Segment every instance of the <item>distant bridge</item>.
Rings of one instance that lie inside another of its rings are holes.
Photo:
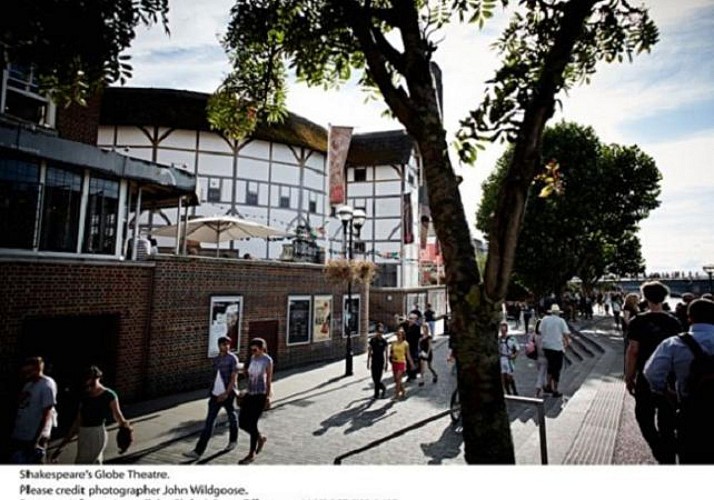
[[[640,287],[645,281],[656,280],[661,282],[669,287],[672,296],[680,296],[684,293],[689,292],[698,295],[711,292],[711,283],[709,279],[705,277],[693,278],[681,277],[683,278],[658,278],[636,279],[625,278],[617,280],[610,280],[603,282],[619,286],[626,292],[638,292]]]

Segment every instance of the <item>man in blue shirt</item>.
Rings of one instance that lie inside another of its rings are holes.
[[[666,394],[668,377],[673,374],[675,378],[675,387],[677,399],[680,404],[686,400],[690,388],[686,385],[694,355],[690,348],[678,337],[671,337],[660,343],[645,365],[644,373],[653,392],[661,395]],[[680,463],[714,463],[714,430],[709,423],[705,429],[694,429],[683,424],[680,417],[677,429],[677,446]],[[706,356],[714,354],[714,302],[704,299],[696,299],[689,304],[688,313],[690,325],[689,333],[699,345]]]
[[[237,356],[229,351],[231,343],[230,337],[224,336],[218,339],[219,356],[213,358],[212,385],[208,405],[208,412],[202,433],[194,449],[183,454],[187,457],[196,460],[204,453],[215,426],[215,421],[220,409],[224,408],[228,414],[229,426],[229,442],[224,451],[235,449],[238,435],[238,425],[235,407],[235,389],[237,385],[237,380],[239,361]]]

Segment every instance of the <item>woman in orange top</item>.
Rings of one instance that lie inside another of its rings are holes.
[[[405,338],[405,332],[403,327],[399,327],[396,333],[397,338],[390,346],[390,360],[392,363],[392,367],[395,383],[395,392],[394,401],[405,394],[405,390],[402,383],[402,377],[406,370],[407,362],[412,370],[414,367],[414,363],[409,352],[409,345]]]

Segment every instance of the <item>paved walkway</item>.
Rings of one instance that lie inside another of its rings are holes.
[[[268,437],[268,442],[254,464],[332,464],[335,457],[447,410],[456,380],[447,361],[447,337],[438,337],[435,342],[435,367],[439,375],[437,384],[428,377],[423,388],[412,382],[407,385],[407,398],[396,402],[389,399],[392,390],[391,375],[385,377],[388,383],[387,399],[371,400],[372,386],[365,355],[354,356],[354,376],[344,377],[344,361],[277,373],[274,385],[273,408],[264,414],[260,422],[261,431]],[[546,426],[549,460],[550,464],[616,464],[616,447],[626,399],[622,378],[622,339],[607,327],[610,321],[596,317],[595,321],[578,325],[584,332],[565,372],[562,399],[548,399],[546,406]],[[219,423],[206,451],[197,463],[183,457],[182,453],[193,448],[202,427],[207,408],[206,389],[124,406],[124,413],[134,422],[135,442],[126,454],[119,456],[115,444],[114,427],[110,427],[110,443],[105,455],[106,462],[112,464],[234,464],[247,453],[248,435],[240,430],[237,448],[230,452],[222,451],[228,440],[224,413],[219,416]],[[343,464],[463,464],[463,442],[459,429],[445,416],[366,452],[347,458]],[[508,403],[517,464],[540,464],[540,448],[533,408]],[[517,362],[516,381],[522,395],[530,396],[534,393],[535,363],[522,355]],[[72,443],[61,456],[60,463],[72,463],[75,451]],[[631,433],[629,444],[642,448]],[[524,335],[516,331],[521,342],[525,342]],[[594,348],[594,344],[602,345],[602,351]],[[647,463],[646,447],[642,463]]]

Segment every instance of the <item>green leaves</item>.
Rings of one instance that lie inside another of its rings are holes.
[[[515,271],[527,286],[538,292],[556,291],[575,275],[590,283],[609,272],[619,274],[641,271],[643,264],[637,233],[639,224],[659,203],[661,175],[653,160],[636,146],[607,145],[601,143],[593,129],[572,123],[562,122],[544,132],[542,157],[544,165],[529,190],[525,216],[516,254]],[[513,151],[510,147],[499,160],[495,170],[484,184],[482,203],[477,213],[477,227],[486,233],[490,230],[491,218],[496,209],[496,194],[504,181]]]
[[[129,47],[135,36],[136,28],[142,24],[149,26],[160,22],[168,34],[168,0],[116,0],[112,1],[40,0],[29,2],[25,0],[6,0],[0,20],[0,40],[5,50],[3,54],[10,62],[33,66],[39,75],[41,86],[59,105],[66,105],[73,102],[83,104],[90,95],[103,86],[118,82],[123,84],[130,78],[132,69],[127,55],[121,54]]]
[[[539,96],[550,94],[552,87],[557,100],[557,94],[577,84],[589,83],[598,62],[621,62],[626,59],[631,61],[634,54],[649,50],[658,40],[658,30],[650,18],[646,9],[633,7],[625,0],[592,1],[593,8],[571,50],[566,56],[551,51],[573,27],[564,22],[569,11],[580,7],[585,2],[560,0],[546,1],[525,0],[520,2],[521,9],[514,14],[509,25],[493,46],[501,55],[502,65],[491,80],[482,104],[461,123],[460,145],[465,148],[469,142],[504,140],[514,142],[527,110]],[[477,19],[486,19],[484,12],[492,12],[493,2],[454,2],[463,10],[468,5],[473,7]],[[567,57],[565,69],[561,74],[550,73],[557,57]],[[470,157],[466,152],[463,156]]]

